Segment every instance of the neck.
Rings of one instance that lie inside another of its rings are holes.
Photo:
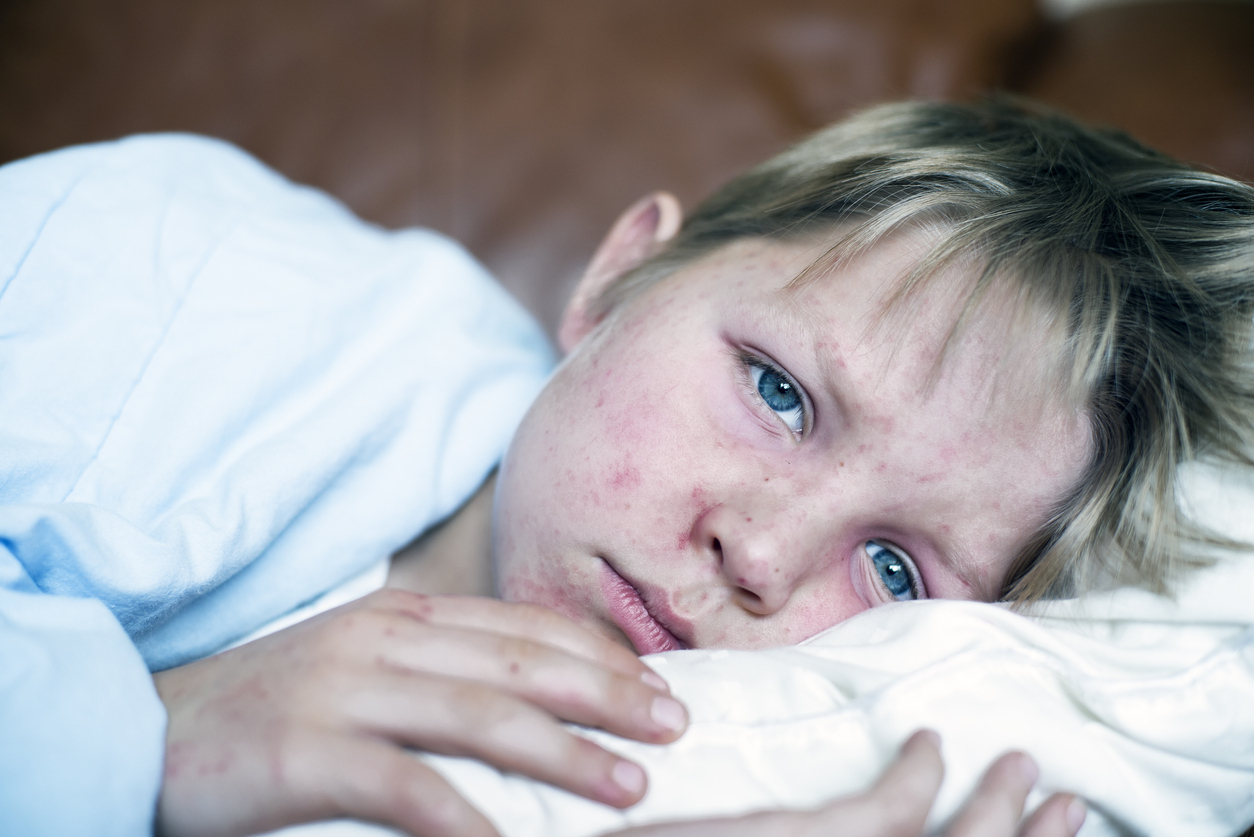
[[[494,471],[471,498],[454,514],[393,555],[386,586],[431,595],[466,595],[495,597],[491,556],[491,513],[496,474]]]

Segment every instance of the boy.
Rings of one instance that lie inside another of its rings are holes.
[[[386,592],[213,659],[169,669],[221,646],[282,610],[258,614],[255,589],[268,589],[267,566],[304,567],[283,547],[287,523],[345,513],[292,513],[284,469],[291,446],[317,459],[316,433],[299,446],[275,438],[337,399],[304,395],[249,424],[268,424],[261,441],[225,435],[212,452],[233,464],[274,443],[278,468],[196,517],[258,545],[228,572],[159,580],[183,610],[175,614],[154,594],[132,615],[119,593],[110,603],[153,666],[169,719],[159,825],[170,833],[243,833],[303,819],[349,814],[393,822],[421,833],[476,833],[487,826],[398,745],[472,755],[611,804],[630,805],[644,791],[640,771],[561,729],[555,718],[656,742],[683,731],[683,709],[627,650],[792,643],[880,602],[928,596],[1017,601],[1120,581],[1162,588],[1198,537],[1178,518],[1172,491],[1176,462],[1199,450],[1248,461],[1250,388],[1242,371],[1250,314],[1251,192],[1240,184],[1192,172],[1119,138],[1079,129],[1056,118],[990,104],[979,108],[920,104],[869,111],[741,177],[680,224],[678,207],[665,195],[630,209],[592,260],[558,335],[569,356],[523,421],[502,467],[494,510],[490,483],[442,530],[397,557],[391,581],[426,593],[485,593],[494,560],[497,592],[572,616],[478,599],[427,599]],[[74,566],[74,521],[50,525],[52,513],[23,507],[5,528],[18,579],[16,611],[48,592],[92,594],[94,563],[60,575],[47,549]],[[235,619],[190,641],[163,624],[194,624],[200,603],[251,574],[265,582],[215,610]],[[1002,760],[978,800],[1023,805],[1022,758]],[[484,422],[509,397],[449,399],[461,423]],[[364,454],[331,457],[336,467],[297,479],[335,490]],[[1032,828],[1073,833],[1065,799],[1054,800]],[[288,509],[255,526],[228,511],[248,502]],[[906,747],[908,775],[928,777],[925,738]],[[196,473],[197,500],[229,466]],[[490,364],[459,372],[471,385],[496,374]],[[374,438],[377,424],[328,435]],[[152,514],[152,531],[170,525],[167,508]]]

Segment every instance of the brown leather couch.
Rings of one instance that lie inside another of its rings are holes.
[[[965,98],[997,86],[1033,95],[1091,120],[1115,124],[1172,153],[1238,177],[1254,178],[1254,3],[1159,2],[1100,9],[1051,25],[1029,0],[186,0],[0,0],[0,162],[64,145],[143,131],[178,130],[208,133],[234,141],[291,177],[327,189],[368,219],[390,226],[427,225],[448,232],[467,244],[551,330],[571,282],[617,212],[649,189],[667,188],[693,203],[732,174],[859,105],[906,96]]]

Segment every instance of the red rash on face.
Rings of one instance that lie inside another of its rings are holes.
[[[494,518],[494,560],[502,597],[548,605],[621,642],[628,642],[599,581],[611,571],[633,588],[661,625],[689,647],[758,647],[795,642],[884,601],[865,550],[870,539],[898,548],[918,567],[931,597],[972,598],[996,597],[1013,557],[1083,472],[1090,444],[1087,428],[1067,407],[1033,398],[1029,387],[992,398],[988,372],[1004,362],[1002,332],[975,315],[935,376],[937,354],[948,338],[968,276],[943,273],[919,295],[910,328],[869,340],[867,326],[925,247],[904,234],[881,243],[799,291],[791,283],[828,245],[740,240],[683,269],[610,312],[558,370],[523,422],[501,467]],[[781,368],[805,395],[805,430],[800,435],[753,387],[753,358]],[[1007,365],[1006,380],[1027,379]]]
[[[640,471],[636,468],[624,463],[615,468],[609,476],[608,483],[616,489],[624,490],[637,488],[641,482]]]

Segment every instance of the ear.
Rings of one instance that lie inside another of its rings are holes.
[[[564,353],[569,353],[603,318],[606,311],[593,312],[593,304],[604,290],[618,278],[639,265],[661,250],[663,245],[677,233],[682,223],[682,209],[677,199],[668,192],[656,192],[642,198],[626,210],[617,220],[599,246],[566,308],[557,332],[558,343]]]

